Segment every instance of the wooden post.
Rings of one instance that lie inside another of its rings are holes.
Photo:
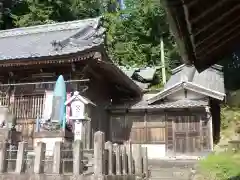
[[[105,143],[105,148],[108,152],[108,164],[107,162],[108,166],[107,169],[108,175],[112,175],[113,173],[113,166],[114,168],[113,161],[113,147],[112,142],[108,141]]]
[[[81,136],[81,140],[83,144],[83,148],[86,149],[87,149],[86,146],[87,148],[86,138],[87,134],[85,133],[87,132],[86,127],[86,122],[82,122],[82,129]]]
[[[94,174],[95,178],[99,178],[103,177],[104,169],[104,154],[105,148],[104,150],[105,137],[104,133],[100,131],[99,131],[94,134]]]
[[[7,170],[7,149],[9,146],[10,145],[6,142],[0,142],[0,173],[5,173]]]
[[[131,142],[127,142],[125,143],[126,147],[127,154],[128,164],[128,174],[130,174],[130,175],[134,173],[133,168],[133,162],[132,151],[132,147]]]
[[[127,161],[126,146],[124,145],[121,146],[122,161],[122,172],[125,176],[127,173]]]
[[[147,147],[142,147],[143,162],[143,173],[145,174],[145,178],[148,178],[149,177],[148,164],[148,156]]]
[[[62,155],[61,157],[63,145],[62,142],[55,142],[54,152],[53,157],[53,174],[61,174],[62,170],[62,165],[61,161]]]
[[[213,137],[213,127],[212,120],[212,116],[210,116],[209,119],[209,134],[210,148],[212,152],[214,148]]]
[[[112,145],[114,146],[115,155],[116,159],[115,164],[116,162],[116,175],[121,175],[121,155],[120,146],[117,144]]]
[[[91,121],[87,121],[86,124],[87,133],[86,134],[87,138],[86,136],[86,141],[87,145],[86,143],[86,149],[90,149],[91,147]]]
[[[137,144],[136,147],[136,152],[135,167],[135,174],[138,176],[142,176],[143,169],[142,164],[142,148],[140,144]]]
[[[79,175],[83,173],[83,162],[82,164],[83,156],[83,142],[79,140],[77,140],[74,142],[73,153],[73,174],[75,175]]]
[[[34,172],[35,174],[39,174],[44,172],[44,162],[45,158],[46,144],[42,142],[38,142],[37,147],[35,149],[35,153],[34,168]]]
[[[15,172],[20,174],[20,173],[24,172],[24,166],[26,155],[26,149],[28,145],[27,142],[19,142],[18,145],[17,157],[16,164]]]

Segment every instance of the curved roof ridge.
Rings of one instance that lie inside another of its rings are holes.
[[[88,23],[87,24],[94,26],[99,23],[100,19],[100,17],[96,17],[98,18],[92,18],[80,20],[71,21],[54,23],[41,25],[25,27],[17,28],[6,30],[2,30],[0,34],[0,38],[15,36],[27,35],[32,34],[48,32],[64,30],[76,29],[81,28],[84,24]]]

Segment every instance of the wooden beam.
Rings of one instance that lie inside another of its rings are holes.
[[[213,47],[212,49],[206,52],[202,53],[204,55],[200,56],[197,56],[197,59],[203,59],[207,56],[209,56],[209,54],[217,50],[221,47],[223,46],[228,42],[235,38],[239,37],[240,35],[240,30],[239,32],[235,34],[218,45]]]
[[[90,73],[93,77],[99,80],[104,80],[103,76],[101,74],[97,74],[94,70],[93,68],[92,68],[88,65],[86,69],[85,70],[85,71]]]
[[[212,12],[218,8],[219,7],[221,6],[226,2],[230,0],[220,0],[218,3],[213,6],[212,6],[208,9],[207,9],[202,13],[198,16],[193,19],[190,20],[191,23],[195,23],[200,20],[200,19],[204,17],[211,12]]]
[[[221,38],[215,39],[208,44],[202,48],[197,50],[197,54],[201,54],[207,52],[207,50],[211,49],[211,47],[216,46],[217,46],[217,45],[219,42],[220,41],[232,34],[237,33],[237,32],[235,31],[240,29],[240,25],[239,23],[236,27],[235,25],[233,29],[229,29],[228,31],[225,31],[225,33],[222,33],[224,34],[219,37]]]
[[[189,8],[198,3],[200,1],[198,0],[191,0],[187,2],[185,1],[187,0],[183,0],[183,3]]]
[[[213,33],[212,33],[204,39],[196,43],[196,48],[197,48],[202,44],[208,40],[222,32],[232,25],[240,20],[240,16],[236,16],[238,17],[234,19],[228,23],[227,23],[223,26],[218,29],[215,29],[217,30]]]
[[[228,11],[220,16],[218,16],[220,17],[216,19],[202,28],[200,29],[195,33],[194,32],[194,36],[195,36],[206,30],[208,28],[212,26],[216,23],[220,21],[224,18],[231,14],[232,13],[240,8],[240,4],[239,4],[233,8],[229,11]]]
[[[179,20],[180,16],[177,16],[178,13],[176,9],[180,7],[171,6],[167,0],[162,0],[162,4],[167,10],[168,8],[167,14],[167,18],[169,22],[169,24],[172,30],[172,32],[176,40],[177,46],[178,44],[179,51],[182,57],[182,60],[187,64],[191,64],[194,62],[195,58],[195,57],[190,56],[188,52],[189,51],[185,42],[187,41],[186,38],[186,36],[184,36],[182,31],[183,31],[180,26],[180,24]]]
[[[188,31],[189,33],[191,43],[194,55],[196,52],[194,51],[196,51],[194,39],[194,36],[192,34],[192,27],[190,22],[189,21],[189,16],[190,18],[188,8],[187,6],[183,4],[183,6],[185,17],[186,22]]]
[[[57,82],[55,81],[48,81],[46,82],[36,82],[22,83],[12,83],[4,84],[0,84],[0,86],[18,86],[29,85],[44,84],[54,84]],[[88,79],[83,79],[79,80],[68,80],[64,82],[68,83],[69,81],[69,83],[78,82],[87,82],[90,80]]]

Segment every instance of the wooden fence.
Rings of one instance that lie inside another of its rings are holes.
[[[101,179],[120,177],[134,179],[137,177],[141,179],[148,177],[148,168],[147,149],[138,144],[133,153],[131,142],[127,142],[123,145],[113,144],[110,142],[105,142],[105,136],[103,132],[97,131],[94,136],[94,149],[83,149],[83,143],[78,140],[69,145],[67,145],[61,142],[56,142],[53,152],[53,156],[48,156],[45,143],[38,143],[34,150],[28,148],[28,144],[25,142],[20,142],[17,148],[11,148],[7,142],[0,142],[0,175],[9,174],[9,172],[16,172],[13,174],[22,174],[22,173],[30,175],[28,178],[32,175],[40,174],[49,175],[54,175],[83,176],[90,176],[94,178]]]

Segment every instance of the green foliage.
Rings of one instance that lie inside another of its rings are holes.
[[[99,0],[4,0],[3,3],[0,3],[0,26],[2,24],[2,29],[10,28],[15,27],[22,27],[27,26],[44,24],[49,23],[67,21],[81,19],[99,16],[100,11],[100,7]],[[11,24],[11,27],[6,27],[6,24]]]
[[[222,130],[224,130],[230,126],[233,126],[234,128],[234,130],[237,134],[240,128],[240,108],[235,107],[223,106],[221,109],[221,126]]]
[[[210,155],[205,159],[201,160],[199,163],[200,172],[207,178],[204,179],[214,180],[212,179],[221,180],[227,180],[231,178],[240,178],[240,167],[239,169],[240,163],[240,154],[234,154],[228,153],[224,152],[226,153],[214,154]]]
[[[155,66],[161,65],[160,55],[160,39],[163,38],[165,49],[166,68],[168,73],[170,69],[175,67],[180,64],[176,46],[169,29],[166,18],[166,14],[161,4],[155,2],[151,0],[135,0],[137,1],[124,0],[127,7],[125,11],[115,11],[112,9],[118,9],[116,0],[44,0],[3,0],[1,15],[2,24],[1,29],[4,29],[16,27],[22,27],[50,23],[74,20],[96,17],[103,13],[103,25],[106,29],[106,46],[109,56],[116,64],[134,67]]]
[[[166,67],[170,69],[176,66],[176,62],[175,64],[170,63],[170,59],[175,58],[179,60],[175,44],[171,35],[169,29],[166,19],[166,15],[164,10],[162,6],[153,2],[152,0],[146,0],[142,1],[134,1],[134,5],[127,1],[127,6],[126,10],[113,13],[105,13],[103,20],[104,25],[107,30],[106,35],[107,39],[106,44],[107,49],[110,56],[116,63],[120,65],[138,66],[153,66],[161,64],[160,57],[160,40],[163,36],[165,47]]]

